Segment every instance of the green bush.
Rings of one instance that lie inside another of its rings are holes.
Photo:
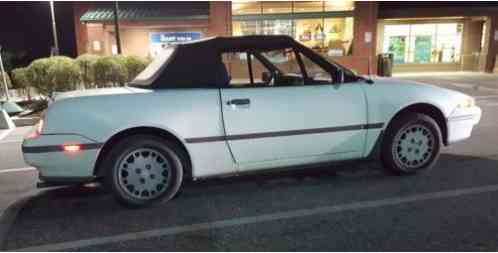
[[[125,57],[121,56],[105,56],[96,60],[94,64],[94,80],[98,88],[99,87],[103,87],[109,84],[114,85],[118,84],[123,85],[126,81],[128,77],[128,73],[124,62]]]
[[[54,87],[54,91],[66,91],[73,90],[77,88],[80,81],[80,69],[78,65],[74,59],[68,57],[62,56],[58,56],[54,57],[51,57],[52,65],[48,69],[48,74],[51,82],[51,86]]]
[[[80,70],[78,64],[71,58],[63,56],[55,56],[57,57],[44,58],[33,61],[28,68],[27,74],[27,78],[29,82],[37,91],[41,95],[48,97],[52,97],[54,92],[67,91],[75,89],[80,81]]]
[[[128,73],[128,77],[127,82],[131,81],[141,72],[146,68],[149,63],[144,59],[139,57],[133,56],[127,56],[125,59],[125,63]]]
[[[83,54],[76,58],[76,60],[75,60],[79,67],[81,71],[81,79],[85,88],[92,88],[94,85],[94,75],[95,77],[94,68],[94,64],[100,56],[88,54]]]
[[[18,92],[22,95],[26,95],[28,96],[28,100],[31,100],[30,91],[30,83],[28,79],[28,73],[27,75],[28,69],[26,68],[17,68],[12,71],[12,79],[13,87],[18,90]]]
[[[28,80],[31,85],[40,95],[44,95],[48,97],[50,94],[48,70],[51,64],[50,58],[42,58],[34,61],[29,65],[27,71],[26,76]]]

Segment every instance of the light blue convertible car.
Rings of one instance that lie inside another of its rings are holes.
[[[125,87],[68,92],[59,95],[49,107],[34,133],[24,140],[23,149],[25,160],[39,170],[39,176],[43,185],[82,183],[100,180],[108,184],[119,201],[132,206],[147,205],[171,199],[187,177],[195,179],[240,174],[277,168],[294,168],[356,159],[379,158],[387,169],[398,174],[410,174],[433,167],[438,158],[441,147],[470,137],[472,129],[480,121],[481,111],[476,105],[473,98],[461,93],[427,85],[392,79],[368,80],[337,64],[329,62],[316,53],[287,36],[245,36],[241,37],[217,37],[168,47],[133,81]]]

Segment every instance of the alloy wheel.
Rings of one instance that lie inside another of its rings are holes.
[[[411,169],[416,169],[421,167],[428,163],[433,155],[435,140],[435,136],[426,126],[419,124],[413,124],[415,125],[410,125],[402,129],[397,134],[394,139],[394,145],[392,145],[392,152],[394,160],[398,165]]]
[[[118,164],[118,182],[121,188],[130,196],[137,199],[148,200],[156,198],[166,191],[171,179],[171,172],[172,168],[168,160],[160,153],[155,150],[148,148],[138,148],[124,155],[120,162]]]

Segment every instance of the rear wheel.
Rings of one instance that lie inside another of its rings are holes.
[[[108,156],[105,163],[108,172],[106,178],[107,183],[118,201],[129,206],[144,206],[166,201],[172,198],[178,191],[181,185],[183,176],[183,164],[181,150],[175,143],[155,136],[145,135],[135,135],[119,141],[111,151]]]
[[[400,117],[396,118],[386,131],[382,147],[382,161],[385,167],[397,174],[413,174],[419,171],[432,168],[437,161],[440,153],[441,141],[441,132],[435,120],[426,115],[417,113],[409,113]]]

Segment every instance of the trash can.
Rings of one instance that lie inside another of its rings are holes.
[[[378,59],[378,74],[379,76],[390,77],[392,76],[393,58],[395,56],[391,53],[382,53],[384,54],[379,54]]]

